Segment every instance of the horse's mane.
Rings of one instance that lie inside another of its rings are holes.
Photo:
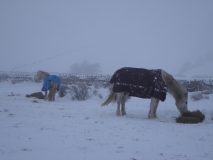
[[[48,75],[49,75],[49,73],[41,70],[39,70],[38,73],[40,74],[40,78],[43,79]]]
[[[47,74],[48,75],[50,74],[47,72],[42,71],[46,78]]]
[[[182,87],[179,83],[179,82],[174,79],[174,77],[165,71],[163,70],[161,70],[161,73],[163,81],[165,82],[168,87],[168,92],[173,95],[176,100],[179,100],[184,97],[185,94],[187,93]]]

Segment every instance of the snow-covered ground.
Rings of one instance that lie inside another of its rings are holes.
[[[175,118],[179,116],[179,113],[175,106],[173,97],[168,95],[166,101],[160,103],[157,111],[158,119],[147,119],[150,99],[131,98],[126,104],[127,110],[127,115],[119,117],[115,115],[116,105],[111,104],[102,108],[100,105],[105,99],[108,93],[108,89],[100,89],[99,92],[103,95],[104,99],[93,97],[85,101],[71,101],[69,95],[62,98],[57,96],[55,102],[50,102],[33,98],[26,98],[24,95],[40,91],[42,83],[25,82],[16,84],[12,84],[9,82],[2,82],[0,85],[0,160],[84,160],[179,160],[213,160],[213,94],[209,99],[205,99],[195,102],[189,99],[189,110],[193,111],[199,109],[205,114],[206,118],[202,123],[196,124],[179,124],[175,122]]]

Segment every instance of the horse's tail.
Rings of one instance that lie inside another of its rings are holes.
[[[113,101],[115,94],[115,93],[112,89],[108,97],[105,102],[100,105],[103,106],[107,105],[111,102]]]

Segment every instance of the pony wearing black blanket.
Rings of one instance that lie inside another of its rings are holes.
[[[182,115],[184,113],[188,111],[187,103],[188,99],[188,94],[181,86],[173,77],[173,76],[169,74],[165,71],[161,69],[151,70],[140,68],[135,68],[125,67],[117,70],[111,78],[110,82],[112,85],[112,89],[107,99],[102,105],[103,106],[107,105],[115,99],[117,103],[117,108],[116,115],[120,116],[121,115],[125,115],[126,113],[125,107],[125,103],[129,96],[132,96],[142,98],[150,98],[151,100],[150,106],[150,110],[148,114],[148,118],[158,118],[156,113],[158,105],[160,100],[165,102],[166,97],[166,93],[169,92],[174,97],[177,108]],[[121,109],[119,108],[121,104]]]
[[[55,75],[51,75],[47,72],[46,72],[39,70],[36,75],[35,74],[34,80],[37,81],[43,80],[43,84],[42,91],[46,92],[45,93],[45,95],[44,99],[50,101],[55,101],[55,96],[57,91],[59,91],[60,87],[60,79],[59,77]],[[49,93],[47,97],[47,92],[49,89]]]

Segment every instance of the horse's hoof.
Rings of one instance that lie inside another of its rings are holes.
[[[118,116],[121,116],[121,114],[116,112],[117,117]]]
[[[126,115],[126,111],[125,113],[122,113],[122,116]]]
[[[152,116],[151,117],[149,114],[148,119],[153,119],[158,117],[156,115]]]

